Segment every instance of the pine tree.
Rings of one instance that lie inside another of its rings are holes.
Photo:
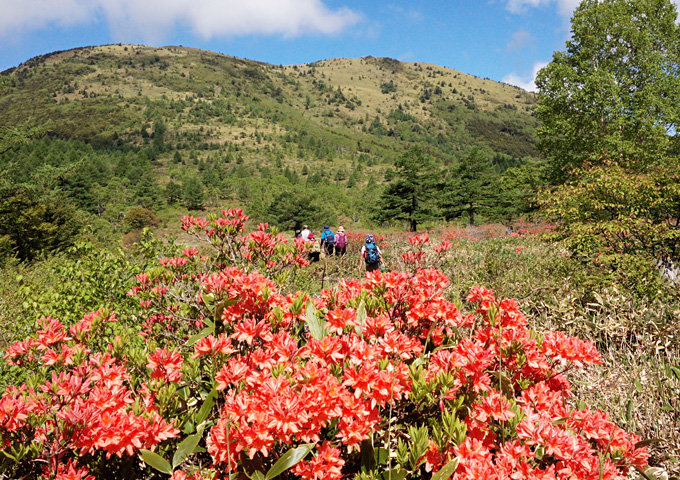
[[[418,147],[413,147],[397,159],[395,166],[397,170],[397,180],[386,188],[379,200],[377,208],[372,215],[373,219],[381,223],[391,220],[400,220],[408,222],[410,231],[415,232],[419,223],[433,218],[433,207],[432,200],[434,196],[435,184],[432,160]]]
[[[198,178],[194,176],[191,176],[183,181],[184,199],[184,205],[191,210],[203,210],[204,208],[205,198],[203,186]]]
[[[449,219],[467,215],[470,226],[475,225],[475,216],[481,209],[490,209],[498,204],[498,175],[494,169],[490,159],[485,156],[476,148],[463,160],[457,165],[449,170],[448,177],[444,183],[442,205],[445,218]]]

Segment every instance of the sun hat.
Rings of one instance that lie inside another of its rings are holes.
[[[329,229],[329,225],[324,225],[324,230],[328,230]]]
[[[373,234],[368,234],[367,233],[365,242],[368,243],[375,243],[375,238]]]
[[[343,226],[339,226],[337,230],[339,234],[340,233],[344,233],[344,228]]]
[[[314,238],[314,234],[310,232],[307,238],[309,239],[307,240],[313,240]]]

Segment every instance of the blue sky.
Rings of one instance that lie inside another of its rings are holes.
[[[405,61],[427,62],[531,89],[536,70],[551,60],[553,51],[562,50],[569,33],[569,18],[580,0],[392,0],[370,1],[348,0],[0,0],[0,71],[17,65],[36,55],[82,46],[118,43],[154,45],[183,45],[276,64],[297,64],[338,57],[386,56]]]

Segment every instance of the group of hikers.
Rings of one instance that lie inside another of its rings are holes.
[[[328,225],[324,225],[319,241],[309,229],[307,225],[304,225],[302,230],[296,230],[295,234],[296,238],[301,238],[306,242],[311,242],[312,246],[308,254],[310,262],[319,262],[322,250],[327,257],[336,256],[345,256],[348,246],[348,240],[343,226],[338,226],[337,231],[333,232]],[[376,243],[374,235],[366,234],[365,243],[361,248],[360,253],[364,261],[366,267],[366,271],[373,271],[380,268],[382,261],[382,252]]]

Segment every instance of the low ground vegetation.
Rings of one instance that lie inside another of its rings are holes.
[[[377,233],[388,271],[365,275],[357,252],[365,232],[350,232],[348,255],[307,265],[305,244],[288,239],[265,224],[251,225],[240,210],[230,210],[209,219],[188,216],[182,221],[183,244],[158,240],[146,232],[131,250],[105,250],[83,241],[64,253],[32,264],[7,265],[2,274],[2,415],[0,423],[2,470],[14,477],[101,478],[114,472],[121,477],[226,478],[230,472],[255,478],[450,478],[479,478],[491,472],[520,471],[535,477],[615,478],[654,473],[646,463],[677,474],[679,369],[677,292],[658,278],[658,293],[652,300],[628,290],[607,270],[572,258],[561,244],[542,240],[541,226],[518,225],[510,235],[500,226],[432,231],[417,235]]]

